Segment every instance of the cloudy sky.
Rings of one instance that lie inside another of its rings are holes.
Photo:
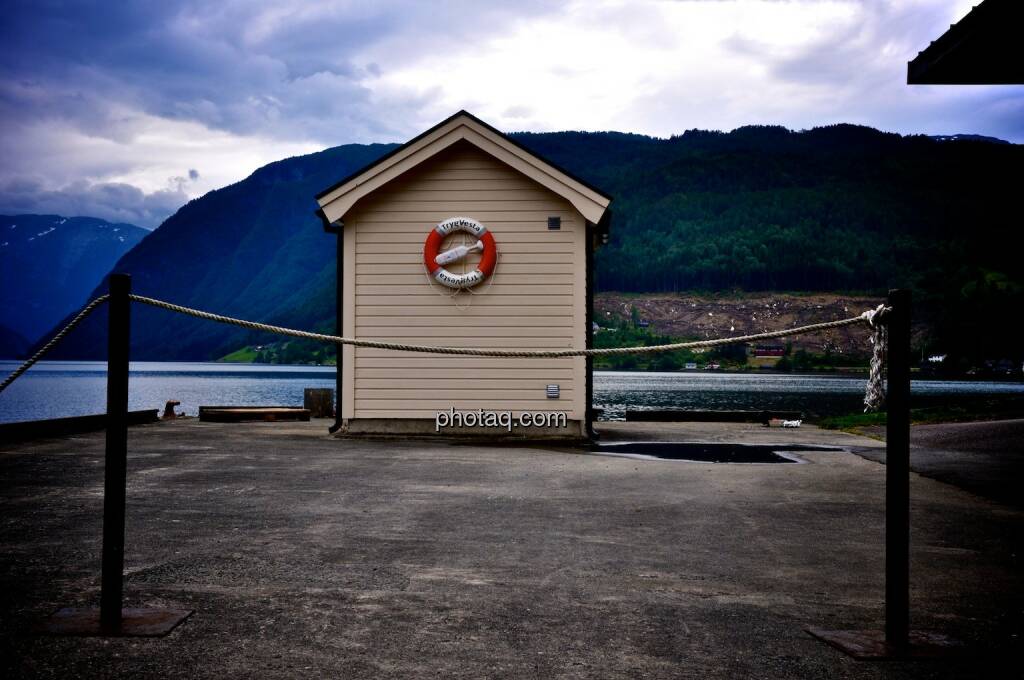
[[[0,212],[43,212],[104,217],[154,227],[187,200],[244,177],[267,162],[344,143],[405,140],[463,107],[505,131],[617,130],[667,136],[693,128],[728,130],[747,123],[774,123],[797,129],[838,122],[858,123],[903,133],[982,133],[1024,143],[1024,87],[907,87],[905,64],[979,0],[683,0],[672,2],[564,2],[529,0],[430,3],[416,0],[288,3],[223,0],[216,2],[56,2],[7,0],[0,29]]]

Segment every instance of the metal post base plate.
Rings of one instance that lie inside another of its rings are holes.
[[[194,612],[190,610],[127,608],[122,610],[122,620],[120,625],[116,627],[102,626],[100,620],[100,610],[96,608],[81,609],[65,608],[56,612],[36,628],[36,632],[45,635],[72,636],[139,637],[160,637],[166,635]]]
[[[893,646],[886,642],[884,630],[824,630],[817,628],[806,628],[808,633],[853,657],[860,660],[911,658],[938,658],[964,655],[965,649],[961,642],[940,634],[928,631],[909,631],[909,645],[903,647]]]

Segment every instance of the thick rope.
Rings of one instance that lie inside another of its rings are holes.
[[[872,355],[869,366],[869,375],[865,391],[864,406],[864,412],[868,413],[880,411],[884,405],[886,396],[885,391],[884,365],[886,356],[888,335],[888,326],[882,322],[886,308],[880,304],[867,321],[874,331],[870,340],[873,346]]]
[[[605,356],[629,354],[648,354],[685,349],[708,348],[767,339],[772,339],[866,323],[874,329],[872,341],[874,345],[865,400],[866,410],[878,410],[884,400],[883,369],[887,331],[883,316],[890,310],[882,305],[855,317],[769,332],[709,340],[674,343],[651,346],[595,349],[527,350],[483,349],[421,345],[353,339],[298,330],[235,318],[203,311],[147,297],[132,294],[128,297],[134,301],[203,319],[242,327],[247,329],[336,344],[368,348],[438,354],[470,356],[527,358],[558,358],[580,356]],[[89,303],[62,329],[48,342],[0,383],[0,393],[37,362],[100,305],[109,300],[109,295],[102,295]]]
[[[708,340],[675,343],[651,346],[591,349],[537,350],[489,349],[450,347],[397,343],[355,339],[303,331],[220,315],[134,294],[129,296],[134,301],[212,321],[239,326],[247,329],[342,345],[358,347],[437,354],[492,357],[539,358],[557,358],[581,356],[605,356],[631,354],[647,354],[686,349],[705,348],[770,339],[837,328],[870,322],[881,310],[869,310],[858,316],[840,320],[763,333]]]
[[[48,342],[0,383],[0,392],[4,391],[11,383],[23,374],[55,346],[72,330],[83,320],[100,305],[106,302],[110,296],[105,294],[96,298],[86,305],[77,316],[62,329]]]

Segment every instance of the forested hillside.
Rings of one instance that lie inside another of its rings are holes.
[[[1024,148],[992,140],[906,137],[857,126],[836,125],[797,133],[778,127],[745,127],[729,133],[692,131],[665,141],[618,134],[521,135],[519,141],[586,177],[615,196],[612,242],[597,255],[599,290],[645,292],[748,290],[753,291],[836,291],[878,294],[893,286],[914,288],[918,314],[932,330],[922,338],[923,350],[963,355],[968,363],[991,358],[1024,357],[1020,311],[1024,306],[1024,266],[1021,252],[1024,215],[1020,194]]]
[[[1021,146],[978,141],[938,141],[925,137],[903,137],[857,126],[839,125],[795,133],[780,127],[745,127],[729,133],[692,131],[666,141],[618,134],[520,135],[519,141],[588,178],[615,196],[612,244],[599,255],[601,287],[606,290],[661,291],[740,288],[751,290],[864,290],[921,282],[948,268],[977,264],[1006,271],[1020,268],[1018,255],[998,245],[1019,242],[1022,221],[1019,200]]]
[[[776,127],[746,127],[728,133],[693,131],[666,140],[619,133],[516,134],[517,141],[614,195],[611,243],[597,255],[599,290],[645,292],[744,290],[839,291],[879,294],[891,286],[912,286],[918,293],[919,315],[932,325],[921,349],[997,357],[1020,355],[1022,284],[1019,181],[1023,147],[980,140],[939,140],[882,133],[868,128],[840,125],[799,132]],[[115,267],[134,274],[136,291],[231,314],[314,329],[333,327],[334,246],[313,215],[314,193],[389,150],[393,145],[350,145],[270,164],[243,181],[188,203]],[[261,337],[145,308],[139,312],[133,342],[138,358],[200,359],[215,358]],[[63,354],[96,357],[104,351],[100,318],[86,325]]]

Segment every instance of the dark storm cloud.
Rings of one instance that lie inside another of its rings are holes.
[[[311,139],[327,143],[402,135],[376,112],[371,84],[381,66],[363,61],[366,51],[379,47],[393,61],[406,61],[422,51],[467,47],[479,33],[478,28],[533,14],[548,3],[442,3],[298,3],[293,6],[241,2],[211,3],[201,2],[157,3],[132,1],[106,4],[76,3],[58,5],[17,2],[10,6],[0,32],[5,48],[0,63],[0,111],[5,119],[32,116],[64,118],[95,135],[121,140],[133,132],[122,125],[111,105],[119,104],[160,117],[199,122],[214,129],[292,139]],[[396,93],[392,105],[414,109],[425,103],[420,95]]]
[[[97,217],[111,221],[125,222],[152,229],[174,211],[188,201],[183,178],[175,178],[181,182],[172,182],[172,187],[147,194],[132,185],[121,183],[103,183],[91,184],[83,179],[56,190],[48,187],[41,179],[17,179],[0,184],[0,193],[5,211],[14,214],[57,214],[65,216],[84,216]]]
[[[344,142],[398,139],[414,132],[421,118],[416,114],[434,101],[438,90],[373,92],[374,81],[382,74],[381,60],[400,64],[427,50],[468,49],[480,34],[476,30],[547,10],[548,2],[514,3],[325,2],[279,3],[227,2],[128,2],[6,2],[0,26],[0,125],[3,129],[0,151],[9,158],[0,171],[0,206],[8,210],[38,209],[122,219],[150,225],[186,200],[181,186],[148,194],[121,182],[103,181],[104,177],[129,175],[153,161],[121,153],[109,158],[82,140],[97,139],[130,148],[158,120],[198,124],[209,130],[269,140],[326,146]]]

